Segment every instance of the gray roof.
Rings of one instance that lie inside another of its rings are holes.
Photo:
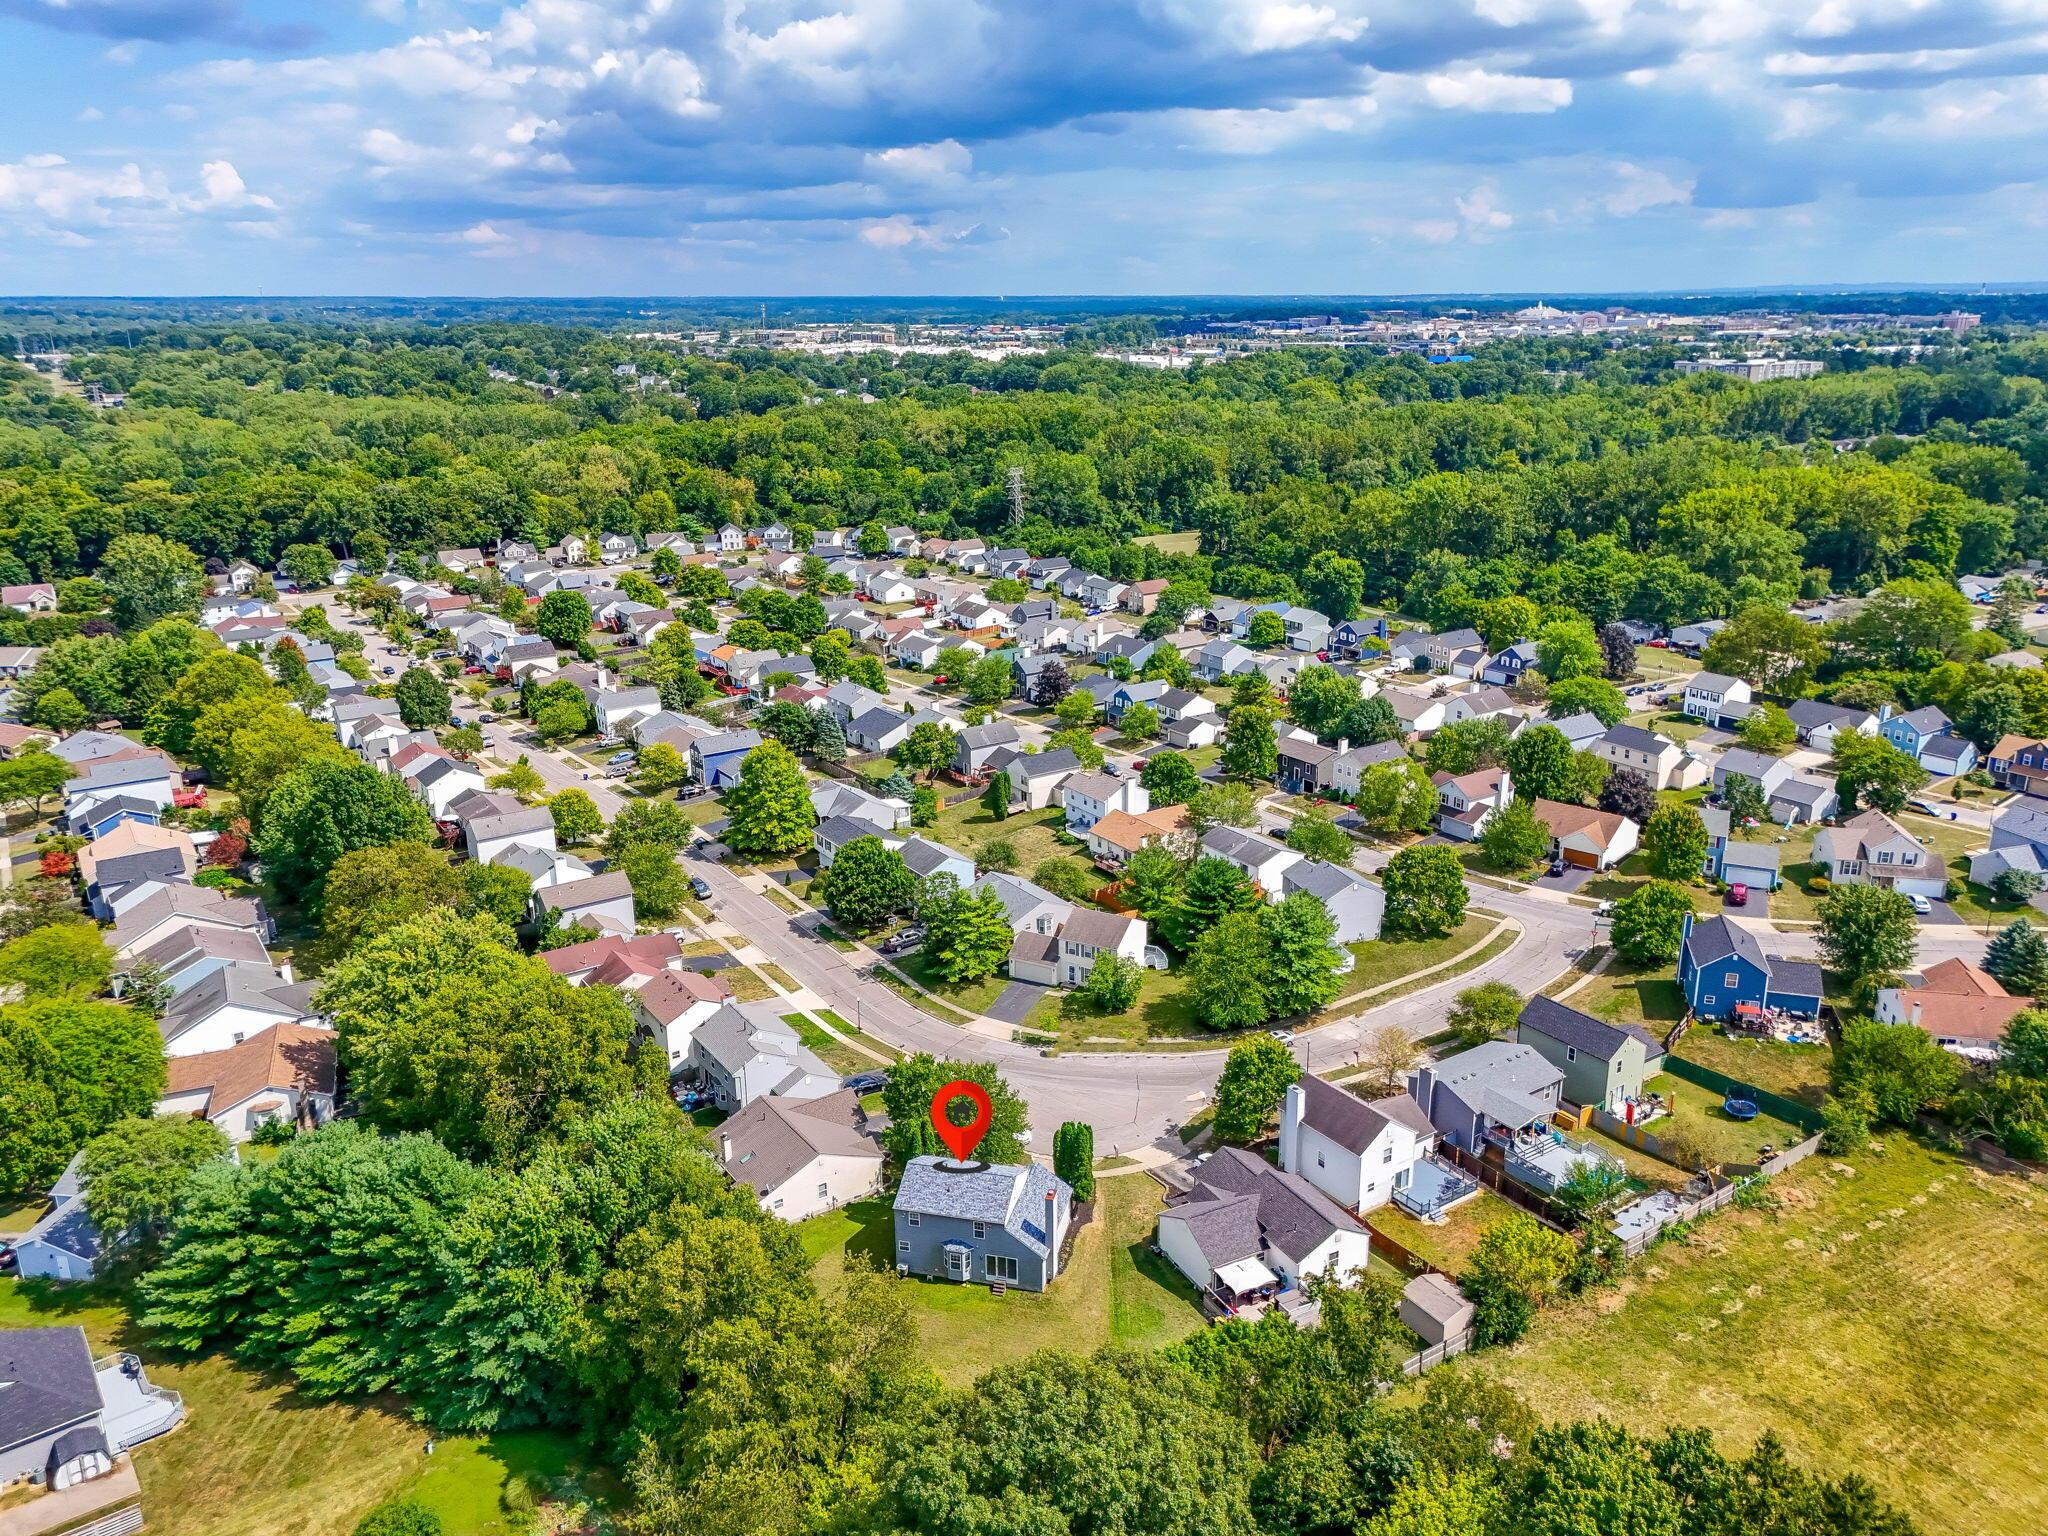
[[[1455,1281],[1435,1271],[1430,1271],[1409,1280],[1403,1290],[1403,1299],[1414,1306],[1426,1316],[1441,1324],[1453,1322],[1469,1313],[1472,1306]]]
[[[1218,1199],[1233,1195],[1255,1198],[1257,1227],[1267,1240],[1291,1257],[1306,1256],[1336,1231],[1364,1232],[1357,1221],[1304,1180],[1238,1148],[1224,1148],[1202,1163],[1197,1172],[1194,1192],[1198,1199]],[[1251,1256],[1240,1253],[1229,1257]]]
[[[1761,969],[1768,971],[1770,966],[1756,937],[1723,916],[1715,916],[1693,923],[1685,938],[1685,952],[1694,965],[1706,965],[1732,955],[1745,960]]]
[[[1854,728],[1870,716],[1868,711],[1855,710],[1810,699],[1794,701],[1787,709],[1786,714],[1800,730],[1808,732],[1831,725],[1840,728]]]
[[[907,837],[898,851],[906,866],[915,875],[926,877],[945,869],[948,865],[958,862],[972,863],[966,856],[946,846],[918,836]]]
[[[879,1166],[884,1156],[878,1144],[859,1129],[861,1117],[855,1093],[844,1089],[814,1100],[793,1100],[776,1097],[760,1097],[719,1125],[720,1146],[730,1145],[724,1164],[728,1176],[761,1194],[774,1190],[818,1156],[869,1157]]]
[[[1257,1257],[1260,1251],[1259,1202],[1255,1195],[1208,1194],[1170,1208],[1165,1215],[1183,1222],[1212,1271],[1239,1260]]]
[[[1134,923],[1132,918],[1118,914],[1077,907],[1072,910],[1062,924],[1059,935],[1063,942],[1087,945],[1095,949],[1114,950]]]
[[[1722,860],[1724,868],[1731,866],[1747,869],[1777,869],[1781,867],[1783,850],[1779,845],[1741,842],[1731,842],[1725,847]]]
[[[36,1242],[90,1261],[97,1258],[101,1247],[100,1234],[91,1219],[82,1195],[59,1200],[48,1213],[32,1227],[23,1240]]]
[[[632,888],[627,876],[621,869],[563,883],[543,893],[546,905],[562,910],[591,906],[623,898],[631,900]]]
[[[1324,861],[1304,858],[1288,866],[1282,876],[1282,894],[1306,891],[1325,904],[1353,891],[1374,886],[1372,882],[1356,872]]]
[[[1611,1025],[1550,998],[1538,996],[1530,999],[1518,1017],[1518,1024],[1602,1061],[1612,1061],[1626,1041],[1631,1038],[1641,1042],[1650,1056],[1662,1056],[1664,1047],[1652,1036],[1640,1027]]]
[[[758,731],[748,729],[728,732],[700,737],[692,746],[695,751],[706,758],[737,752],[748,752],[762,744],[763,738]]]
[[[1276,854],[1289,852],[1282,843],[1257,833],[1225,825],[1213,827],[1202,839],[1200,845],[1202,853],[1262,865]]]
[[[1655,733],[1640,726],[1621,724],[1607,731],[1603,739],[1608,744],[1619,749],[1642,752],[1654,757],[1660,756],[1672,743]]]
[[[1438,1084],[1474,1107],[1484,1108],[1487,1094],[1522,1099],[1562,1081],[1562,1073],[1530,1046],[1504,1041],[1490,1041],[1440,1061],[1434,1068]],[[1515,1115],[1495,1115],[1496,1119],[1514,1121]]]
[[[881,836],[887,825],[858,815],[844,814],[828,817],[819,823],[814,832],[814,843],[830,847],[835,851],[863,836]]]
[[[1014,724],[1006,719],[966,728],[958,734],[958,747],[969,751],[1015,744],[1021,739]]]
[[[102,1412],[102,1400],[90,1350],[82,1327],[76,1325],[0,1330],[0,1447],[19,1445]]]
[[[913,1158],[905,1168],[894,1202],[895,1210],[1000,1225],[1037,1254],[1049,1254],[1049,1230],[1044,1215],[1049,1199],[1065,1187],[1051,1172],[1037,1163],[972,1165],[964,1167],[933,1155]]]
[[[1895,721],[1923,733],[1938,732],[1948,727],[1951,722],[1944,712],[1935,706],[1929,705],[1894,717]]]
[[[311,1016],[312,982],[288,982],[270,964],[235,961],[213,971],[173,998],[159,1016],[160,1033],[169,1042],[222,1008],[238,1005],[270,1013],[287,1020]]]
[[[1836,796],[1837,792],[1835,785],[1828,781],[1796,774],[1782,782],[1771,791],[1771,799],[1789,801],[1802,806],[1818,805]]]
[[[552,833],[554,825],[552,813],[544,807],[522,808],[518,810],[473,817],[465,820],[465,831],[479,841],[543,831]]]
[[[1072,747],[1061,747],[1053,751],[1035,755],[1027,754],[1017,759],[1011,766],[1015,771],[1012,775],[1034,780],[1080,771],[1083,765]]]
[[[1919,749],[1923,755],[1959,761],[1975,748],[1967,738],[1951,735],[1938,735],[1924,741]]]
[[[1303,1122],[1351,1152],[1364,1152],[1391,1123],[1400,1123],[1424,1138],[1434,1136],[1436,1131],[1415,1101],[1407,1095],[1397,1095],[1369,1102],[1326,1080],[1310,1075],[1300,1081],[1304,1092]]]
[[[1790,995],[1821,997],[1824,992],[1824,971],[1817,963],[1774,956],[1768,958],[1770,973],[1769,988],[1773,991]]]
[[[1043,905],[1059,909],[1062,914],[1071,910],[1071,903],[1029,881],[1007,873],[991,871],[982,874],[975,880],[972,889],[979,890],[986,889],[993,890],[1005,907],[1007,918],[1014,927],[1024,916]]]
[[[1724,752],[1717,765],[1719,775],[1740,774],[1763,783],[1773,777],[1781,777],[1790,772],[1790,766],[1784,760],[1747,748],[1737,747]]]

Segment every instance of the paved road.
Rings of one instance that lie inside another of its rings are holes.
[[[616,817],[626,800],[594,768],[587,772],[568,763],[560,754],[544,746],[524,728],[523,723],[501,720],[480,727],[486,739],[488,756],[502,764],[509,764],[524,754],[531,766],[541,777],[550,792],[574,786],[589,793],[601,816],[608,822]]]
[[[1049,1151],[1051,1129],[1065,1119],[1083,1119],[1095,1127],[1098,1149],[1109,1155],[1156,1141],[1198,1109],[1210,1094],[1224,1061],[1225,1050],[1111,1054],[1075,1053],[1047,1059],[1039,1051],[953,1026],[925,1013],[864,974],[865,961],[809,937],[816,916],[792,917],[743,883],[736,873],[709,859],[687,854],[685,865],[712,885],[714,910],[856,1026],[898,1048],[994,1063],[1031,1106],[1036,1150]],[[1331,1070],[1354,1060],[1368,1037],[1392,1023],[1417,1038],[1438,1032],[1450,993],[1479,980],[1503,980],[1524,992],[1537,992],[1566,966],[1568,950],[1591,941],[1594,927],[1589,912],[1541,896],[1486,892],[1486,905],[1514,916],[1525,925],[1521,941],[1482,964],[1428,988],[1300,1035],[1295,1052],[1312,1070]]]

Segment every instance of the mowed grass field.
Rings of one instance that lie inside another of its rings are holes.
[[[440,1439],[431,1458],[424,1453],[426,1434],[396,1403],[322,1403],[217,1356],[171,1362],[151,1353],[119,1304],[102,1293],[34,1286],[0,1281],[0,1328],[82,1325],[96,1355],[126,1348],[144,1356],[151,1381],[179,1392],[186,1402],[187,1421],[169,1435],[138,1448],[135,1457],[148,1529],[158,1536],[345,1536],[369,1507],[398,1493],[421,1499],[442,1515],[445,1536],[507,1536],[515,1527],[505,1520],[500,1498],[509,1478],[523,1475],[551,1488],[572,1475],[573,1446],[567,1437],[540,1433]]]
[[[948,1386],[965,1386],[989,1369],[1051,1347],[1087,1353],[1112,1343],[1143,1350],[1167,1345],[1205,1326],[1193,1289],[1172,1266],[1149,1251],[1164,1198],[1161,1186],[1142,1172],[1097,1178],[1095,1219],[1076,1236],[1067,1266],[1046,1293],[1013,1290],[998,1298],[986,1286],[908,1279],[903,1282],[919,1327],[924,1356]],[[893,1260],[893,1228],[889,1201],[878,1198],[807,1220],[798,1229],[820,1284],[829,1288],[840,1274],[842,1253],[888,1265]]]
[[[1542,1316],[1521,1344],[1471,1360],[1555,1419],[1603,1414],[1645,1433],[1667,1424],[1707,1425],[1735,1451],[1775,1427],[1797,1458],[1864,1475],[1929,1531],[2034,1536],[2048,1527],[2048,1483],[2040,1460],[2048,1438],[2048,1274],[2048,1188],[1983,1172],[1962,1160],[1896,1136],[1851,1164],[1818,1155],[1771,1185],[1782,1203],[1776,1213],[1727,1210],[1681,1241],[1653,1250],[1618,1288]]]

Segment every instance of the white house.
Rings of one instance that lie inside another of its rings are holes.
[[[1481,834],[1492,814],[1513,799],[1511,776],[1505,767],[1488,767],[1457,776],[1442,771],[1432,775],[1431,781],[1437,792],[1436,827],[1445,837],[1460,841],[1472,841]]]
[[[733,1113],[763,1097],[776,1096],[792,1099],[817,1099],[839,1090],[841,1081],[801,1040],[772,1004],[735,1004],[722,1007],[695,1029],[685,1066],[685,1075],[693,1075],[717,1106]]]
[[[1728,711],[1728,705],[1749,704],[1752,697],[1750,685],[1742,679],[1716,673],[1701,671],[1687,681],[1682,703],[1683,713],[1711,724],[1719,722]]]
[[[1385,911],[1384,890],[1379,884],[1354,871],[1321,860],[1303,859],[1286,866],[1282,875],[1281,899],[1302,890],[1313,896],[1326,908],[1336,926],[1332,941],[1340,946],[1379,939]]]
[[[732,989],[719,977],[681,969],[662,969],[630,988],[627,994],[639,1029],[663,1051],[672,1072],[683,1067],[695,1030],[732,999]]]
[[[1150,809],[1149,793],[1134,775],[1117,775],[1102,771],[1088,771],[1070,774],[1060,786],[1067,830],[1077,835],[1085,833],[1110,812],[1119,810],[1132,814],[1142,814]]]
[[[563,925],[587,927],[598,933],[632,934],[636,929],[637,915],[631,886],[623,870],[609,870],[605,873],[563,883],[531,898],[536,920],[549,909],[558,910]]]
[[[1886,813],[1872,807],[1836,827],[1822,826],[1815,834],[1811,860],[1833,883],[1883,885],[1910,896],[1938,899],[1946,894],[1947,872],[1940,858]]]
[[[1694,756],[1678,743],[1638,726],[1622,724],[1608,731],[1589,747],[1593,753],[1614,767],[1630,769],[1644,776],[1654,789],[1689,789],[1705,781],[1709,771],[1704,761]]]
[[[1220,858],[1231,864],[1262,889],[1268,901],[1277,902],[1283,898],[1283,877],[1289,868],[1303,859],[1301,854],[1268,837],[1229,826],[1213,827],[1202,839],[1200,846],[1202,856]]]
[[[498,855],[514,847],[530,847],[552,852],[557,846],[552,813],[543,807],[527,807],[512,795],[499,792],[475,791],[457,797],[448,804],[447,816],[461,828],[468,857],[480,863],[493,863]]]
[[[276,1025],[306,1023],[314,1018],[311,983],[295,981],[266,962],[232,962],[209,973],[165,1004],[158,1021],[166,1055],[172,1058],[226,1050]]]
[[[1412,1183],[1416,1166],[1427,1158],[1437,1143],[1437,1132],[1414,1098],[1404,1093],[1368,1102],[1321,1078],[1308,1074],[1288,1090],[1283,1101],[1279,1146],[1281,1168],[1298,1175],[1346,1208],[1363,1211],[1385,1205]]]
[[[1197,1166],[1193,1188],[1162,1212],[1157,1236],[1161,1252],[1227,1316],[1278,1290],[1281,1307],[1302,1322],[1314,1316],[1300,1288],[1309,1277],[1343,1283],[1367,1270],[1371,1240],[1363,1225],[1298,1174],[1278,1168],[1234,1146],[1215,1153]]]
[[[815,1099],[761,1096],[722,1123],[716,1132],[720,1160],[733,1182],[753,1190],[763,1210],[792,1223],[875,1194],[883,1182],[884,1155],[877,1140],[865,1130],[866,1119],[852,1090],[841,1089]]]
[[[167,1064],[166,1088],[155,1109],[159,1115],[188,1114],[209,1120],[235,1143],[247,1142],[259,1126],[274,1121],[311,1127],[324,1124],[333,1114],[336,1070],[335,1033],[331,1030],[298,1023],[277,1023],[223,1049],[172,1056]]]

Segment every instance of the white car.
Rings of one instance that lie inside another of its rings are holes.
[[[1927,897],[1916,894],[1909,894],[1908,899],[1914,912],[1919,915],[1929,915],[1932,910],[1931,902]]]

